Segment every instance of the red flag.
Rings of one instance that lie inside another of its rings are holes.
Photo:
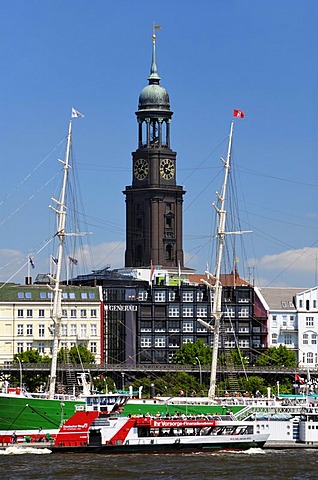
[[[234,109],[233,116],[237,118],[244,118],[244,112],[242,110],[238,110]]]
[[[302,383],[306,383],[305,382],[304,378],[301,377],[297,374],[295,374],[295,381]]]

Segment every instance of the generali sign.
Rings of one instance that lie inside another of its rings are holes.
[[[123,312],[128,311],[137,311],[137,305],[128,305],[118,304],[116,305],[105,305],[105,311],[119,311]]]

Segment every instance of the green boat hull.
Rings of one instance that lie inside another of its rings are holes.
[[[45,432],[59,429],[60,425],[74,414],[76,405],[84,405],[86,401],[80,399],[76,400],[53,400],[33,398],[28,398],[17,396],[0,396],[0,431],[3,433],[14,430],[35,433],[41,429]],[[144,399],[146,400],[130,400],[124,408],[123,415],[147,415],[168,414],[173,415],[177,412],[183,414],[190,415],[213,414],[224,414],[226,411],[225,407],[213,405],[183,404],[182,403],[168,404]],[[235,414],[243,408],[240,406],[232,406],[231,411]]]
[[[52,400],[44,399],[7,396],[0,396],[0,431],[4,432],[14,430],[18,431],[20,430],[32,432],[41,429],[44,431],[59,429],[61,423],[69,418],[74,414],[76,405],[85,404],[85,400]]]

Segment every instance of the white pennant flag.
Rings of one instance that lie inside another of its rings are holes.
[[[84,118],[84,115],[75,109],[73,107],[72,110],[71,117],[74,118]]]

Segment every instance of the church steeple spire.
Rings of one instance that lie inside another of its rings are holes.
[[[151,263],[165,267],[183,267],[182,231],[182,208],[184,191],[182,186],[178,186],[176,182],[176,153],[170,147],[170,126],[173,113],[170,109],[170,102],[168,92],[160,83],[156,59],[156,31],[161,28],[154,24],[152,38],[152,55],[150,73],[148,77],[148,85],[143,88],[139,96],[138,109],[136,113],[138,126],[138,149],[132,153],[132,185],[127,186],[124,192],[126,196],[126,242],[125,267],[148,267]]]
[[[153,28],[152,41],[152,62],[151,67],[150,74],[148,78],[149,82],[149,85],[154,84],[159,84],[161,79],[158,74],[157,66],[156,61],[156,31],[162,27],[159,26],[154,24]]]

